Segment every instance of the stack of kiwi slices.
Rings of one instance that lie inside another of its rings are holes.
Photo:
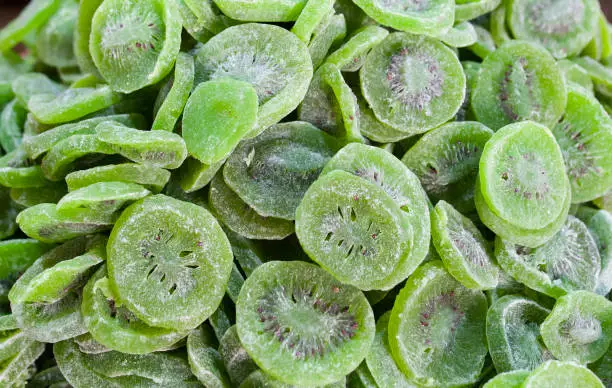
[[[16,18],[0,28],[0,387],[99,388],[166,387],[255,388],[528,387],[612,388],[612,29],[597,0],[31,0]]]

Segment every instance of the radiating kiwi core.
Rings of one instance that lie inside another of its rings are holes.
[[[101,47],[113,60],[123,60],[132,57],[134,53],[144,54],[148,52],[154,53],[157,47],[161,47],[161,43],[162,36],[158,26],[162,25],[159,21],[157,15],[150,12],[145,15],[141,15],[131,12],[127,12],[115,18],[108,18],[102,36]]]
[[[585,8],[582,0],[540,0],[532,1],[527,16],[531,22],[531,26],[537,31],[541,33],[553,35],[561,35],[570,32],[583,20],[584,16]]]
[[[338,206],[336,214],[324,221],[324,225],[329,227],[330,231],[325,238],[326,243],[336,247],[343,252],[346,258],[357,258],[363,256],[374,256],[378,253],[377,241],[380,237],[380,231],[373,221],[366,217],[357,213],[356,209],[350,206]]]
[[[561,327],[575,343],[583,345],[589,344],[598,340],[602,335],[602,329],[600,321],[591,316],[582,316],[580,312],[576,312],[575,316],[571,319],[564,322]]]

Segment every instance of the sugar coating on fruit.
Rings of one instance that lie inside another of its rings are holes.
[[[377,239],[380,233],[380,229],[375,223],[367,214],[358,214],[359,210],[349,206],[337,206],[337,214],[329,214],[321,220],[321,226],[323,230],[330,230],[325,237],[325,245],[337,245],[333,249],[341,252],[346,259],[355,259],[361,257],[376,256],[378,253]]]
[[[117,18],[110,18],[104,27],[101,42],[101,47],[107,56],[120,63],[120,67],[129,68],[130,62],[136,59],[130,55],[136,51],[142,55],[155,56],[156,54],[155,50],[163,39],[163,24],[157,13],[147,9],[144,13],[128,12],[114,12],[111,14]],[[121,64],[122,61],[127,61],[126,66]]]
[[[396,12],[405,13],[417,13],[421,11],[429,9],[432,5],[430,0],[405,0],[401,1],[395,0],[375,0],[374,4],[378,5],[380,8]]]
[[[540,106],[538,102],[538,96],[534,95],[537,91],[534,87],[536,74],[528,65],[528,60],[524,57],[520,57],[514,63],[507,65],[507,69],[501,82],[499,100],[504,114],[510,119],[514,121],[521,119],[530,117],[533,115],[539,115]]]
[[[420,178],[422,185],[427,192],[435,195],[439,195],[446,191],[448,185],[462,180],[477,170],[477,166],[482,150],[481,146],[470,142],[457,140],[455,143],[447,143],[441,144],[441,154],[437,157],[435,161],[428,162]]]
[[[564,335],[572,341],[577,344],[583,345],[591,343],[601,338],[602,330],[601,322],[593,316],[587,315],[583,315],[580,311],[576,311],[567,321],[563,322],[560,328],[562,335]]]
[[[566,34],[572,31],[579,22],[584,18],[585,10],[585,6],[582,0],[541,0],[530,2],[525,11],[525,15],[531,22],[530,26],[537,31],[542,33],[551,35],[560,34]]]

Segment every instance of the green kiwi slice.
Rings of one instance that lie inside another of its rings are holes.
[[[470,22],[465,21],[457,24],[452,28],[442,35],[440,36],[440,40],[449,46],[458,48],[470,46],[476,43],[478,39],[478,36],[475,27]]]
[[[496,376],[486,382],[482,387],[485,388],[521,388],[523,383],[526,379],[529,376],[530,372],[525,370],[514,370],[516,371],[505,372],[497,374]]]
[[[51,183],[43,187],[25,188],[11,188],[10,193],[10,197],[14,203],[24,208],[35,206],[44,203],[57,203],[67,192],[66,186],[62,181],[57,183]]]
[[[154,0],[145,2],[127,2],[120,0],[109,0],[102,2],[93,15],[89,45],[89,49],[93,60],[100,73],[114,90],[125,93],[136,91],[161,80],[171,71],[179,51],[182,31],[177,7],[173,1]]]
[[[60,68],[64,68],[77,66],[77,62],[73,50],[73,37],[78,11],[78,3],[73,1],[65,1],[60,8],[47,22],[39,31],[37,35],[36,46],[37,54],[43,63],[48,65]]]
[[[572,203],[581,203],[595,199],[605,194],[612,185],[612,153],[609,152],[612,146],[612,121],[598,101],[585,90],[579,87],[569,86],[568,91],[568,105],[562,120],[551,129],[561,149],[572,189]]]
[[[24,61],[18,54],[11,52],[0,52],[0,107],[14,98],[14,94],[11,85],[14,79],[26,72],[31,70],[32,64],[27,61]]]
[[[0,169],[0,185],[12,188],[26,188],[43,187],[45,186],[50,182],[45,179],[44,174],[40,166],[22,167],[14,167],[2,166]],[[0,159],[0,167],[2,164],[2,159]]]
[[[208,387],[215,388],[230,388],[230,379],[224,365],[221,357],[215,346],[216,339],[214,339],[214,334],[210,333],[211,329],[208,325],[204,324],[191,332],[188,338],[186,347],[190,366],[193,373],[201,383]]]
[[[486,59],[492,52],[496,50],[496,44],[492,35],[488,30],[478,25],[474,25],[474,28],[477,38],[474,44],[473,44],[466,48],[482,59]]]
[[[291,31],[306,44],[310,43],[313,34],[317,28],[333,9],[334,1],[326,0],[319,0],[315,1],[307,1],[300,14],[292,28]]]
[[[34,362],[43,354],[45,347],[43,343],[29,340],[25,342],[18,352],[2,362],[2,369],[0,372],[0,381],[6,384],[7,387],[14,387],[25,386],[27,380],[31,377],[32,369],[34,366]]]
[[[326,58],[325,62],[332,64],[345,71],[355,71],[359,70],[360,66],[355,66],[356,63],[361,65],[362,62],[361,58],[367,54],[372,48],[380,44],[389,33],[386,29],[376,26],[368,26],[359,30],[344,44]]]
[[[438,126],[451,119],[458,111],[464,99],[466,84],[465,76],[459,60],[452,50],[436,39],[405,33],[392,33],[385,38],[383,42],[370,51],[360,72],[361,87],[363,95],[377,117],[380,121],[401,131],[413,134],[423,133]]]
[[[16,149],[22,142],[23,133],[22,133],[28,111],[18,103],[18,100],[14,99],[3,107],[0,117],[0,145],[3,150],[8,153]]]
[[[238,335],[238,330],[236,325],[233,325],[226,331],[220,341],[219,352],[222,358],[231,381],[235,386],[239,386],[250,374],[258,369],[258,367],[243,346]]]
[[[493,259],[493,253],[488,243],[471,220],[460,213],[448,203],[442,200],[437,203],[432,215],[432,236],[434,245],[446,268],[452,276],[467,288],[485,290],[497,287],[499,274],[499,269]]]
[[[74,27],[73,44],[73,52],[79,67],[83,72],[91,75],[96,79],[100,79],[102,78],[92,58],[89,48],[89,42],[91,34],[93,16],[103,0],[81,0],[79,3],[76,23]]]
[[[133,163],[119,164],[100,166],[85,170],[77,171],[68,174],[65,178],[69,191],[75,191],[85,187],[104,182],[116,182],[133,183],[143,186],[152,192],[158,193],[165,187],[169,180],[171,175],[169,171],[157,167]]]
[[[234,79],[229,77],[223,77],[200,83],[194,90],[187,102],[183,116],[182,127],[182,135],[185,141],[189,154],[205,164],[212,165],[223,161],[231,154],[243,137],[251,131],[257,122],[258,107],[258,97],[255,89],[251,83]]]
[[[495,255],[501,267],[514,278],[533,289],[555,298],[576,290],[583,290],[594,291],[601,268],[601,260],[594,240],[587,228],[582,222],[573,216],[569,216],[565,224],[553,238],[543,245],[537,248],[529,248],[506,242],[498,237],[495,243]]]
[[[23,107],[27,107],[30,100],[34,95],[43,94],[57,95],[66,90],[65,86],[52,80],[42,73],[26,73],[15,78],[12,83],[11,86],[16,98],[20,102]]]
[[[552,0],[535,1],[531,0],[511,0],[507,6],[507,19],[509,27],[516,39],[535,42],[548,49],[555,58],[571,57],[580,53],[594,36],[597,27],[599,12],[598,2],[594,0],[565,0],[561,2]]]
[[[569,184],[561,150],[550,130],[543,126],[533,122],[522,122],[509,125],[495,133],[485,146],[479,164],[480,189],[484,199],[490,210],[509,223],[528,229],[540,229],[549,224],[561,214],[566,196],[566,189]]]
[[[222,160],[211,165],[205,164],[194,158],[190,157],[189,156],[183,164],[179,171],[180,181],[180,185],[183,191],[187,193],[195,192],[203,188],[209,184],[217,173],[223,166],[226,160]]]
[[[474,209],[474,186],[478,173],[478,164],[486,142],[491,138],[493,132],[483,124],[468,121],[448,123],[425,134],[403,155],[402,162],[418,176],[424,189],[433,200],[445,200],[462,212],[468,212]]]
[[[578,364],[573,362],[566,362],[550,360],[544,363],[530,374],[524,382],[522,388],[556,388],[562,386],[579,386],[582,388],[604,388],[603,384],[595,374],[584,366]]]
[[[214,0],[215,5],[222,11],[222,13],[232,19],[247,22],[285,22],[296,21],[301,13],[306,4],[306,0],[291,0],[287,1],[275,0],[258,0],[254,1],[240,0]]]
[[[404,374],[418,385],[439,386],[457,386],[471,384],[476,382],[484,365],[487,349],[485,332],[486,298],[482,291],[467,289],[454,279],[444,268],[441,262],[433,261],[420,266],[407,281],[397,297],[392,310],[388,330],[388,340],[394,359]]]
[[[612,215],[608,212],[604,210],[600,210],[595,212],[593,216],[589,220],[585,222],[599,250],[601,261],[601,268],[595,292],[601,295],[607,295],[612,288]]]
[[[343,14],[337,14],[332,11],[321,22],[313,33],[312,38],[308,44],[308,48],[313,66],[316,70],[324,61],[331,47],[336,45],[343,41],[347,32],[346,20]]]
[[[397,30],[409,32],[416,34],[424,34],[432,36],[437,36],[451,28],[454,20],[454,10],[455,6],[453,0],[437,0],[415,1],[411,0],[406,2],[398,1],[383,2],[371,0],[358,0],[354,3],[361,8],[366,14],[379,23]]]
[[[406,133],[398,130],[388,125],[383,123],[377,119],[372,110],[367,104],[362,96],[358,94],[357,101],[360,115],[359,119],[360,123],[359,129],[361,134],[371,140],[381,143],[394,143],[410,137],[410,133]]]
[[[221,173],[218,173],[212,180],[209,191],[209,204],[212,210],[221,222],[231,230],[246,238],[262,240],[281,240],[294,233],[294,226],[292,221],[271,217],[265,217],[256,212],[253,208],[240,199],[238,195],[230,189],[225,182]]]
[[[98,182],[71,192],[62,198],[57,204],[56,208],[59,214],[70,215],[74,210],[85,209],[100,214],[113,214],[131,203],[139,200],[152,193],[142,186],[134,183],[116,182],[111,181],[109,182]]]
[[[543,362],[553,357],[541,339],[540,328],[550,311],[534,301],[518,295],[507,295],[501,297],[488,309],[486,322],[487,326],[486,332],[490,354],[496,369],[500,373],[516,370],[533,370]]]
[[[593,93],[594,87],[591,77],[584,68],[572,61],[567,59],[563,59],[556,62],[564,75],[568,89],[568,100],[569,98],[569,93],[574,89],[571,84],[575,84],[585,89],[591,93]],[[568,102],[567,108],[572,108],[572,104]]]
[[[375,326],[372,310],[362,292],[355,288],[341,283],[317,266],[299,261],[287,262],[272,261],[258,267],[246,281],[241,291],[236,307],[238,336],[245,349],[262,370],[284,383],[298,385],[324,385],[337,381],[357,367],[365,358],[374,338]]]
[[[13,239],[0,242],[0,279],[6,279],[13,275],[24,271],[28,268],[41,256],[54,246],[31,239]]]
[[[460,22],[475,19],[492,11],[498,7],[503,0],[455,0],[455,22]]]
[[[0,239],[4,239],[14,234],[17,228],[16,218],[18,211],[14,203],[10,199],[8,190],[0,186]]]
[[[96,126],[96,138],[117,153],[135,162],[155,167],[170,169],[175,169],[181,166],[187,155],[187,151],[185,142],[180,135],[165,131],[145,131],[129,127],[117,122],[107,121],[101,123]]]
[[[306,45],[290,32],[278,26],[251,23],[230,27],[213,37],[197,51],[195,84],[222,77],[229,77],[251,83],[256,90],[259,102],[258,121],[252,132],[252,136],[259,134],[268,127],[278,122],[296,108],[305,95],[313,73],[312,64]]]
[[[531,120],[550,127],[554,126],[562,115],[566,105],[567,98],[563,76],[553,57],[542,47],[532,43],[521,41],[511,41],[505,43],[493,53],[487,56],[483,62],[472,96],[472,107],[478,120],[494,130],[516,121]]]
[[[262,216],[291,220],[295,219],[295,211],[307,189],[318,176],[325,164],[339,148],[340,144],[337,140],[311,125],[303,122],[288,122],[273,126],[257,137],[242,142],[228,159],[223,170],[223,177],[230,188],[245,202]]]
[[[224,287],[230,275],[232,258],[230,244],[214,217],[202,207],[161,195],[154,195],[146,198],[128,207],[121,215],[111,233],[108,245],[108,264],[109,283],[118,300],[148,325],[178,330],[187,330],[196,327],[213,313],[220,302],[224,292]]]
[[[197,16],[186,2],[185,0],[177,0],[176,2],[183,26],[189,35],[198,42],[207,42],[214,34],[206,28],[206,23]]]
[[[162,89],[156,101],[156,106],[160,106],[156,110],[155,115],[155,119],[152,125],[152,130],[160,130],[173,131],[182,113],[186,103],[193,88],[193,84],[195,75],[194,60],[191,55],[183,53],[179,53],[176,62],[174,75],[170,77],[166,86],[170,89],[166,92]]]
[[[396,202],[378,185],[367,180],[341,170],[326,173],[311,185],[299,206],[296,215],[296,233],[303,250],[315,261],[341,281],[365,290],[385,288],[388,284],[383,280],[391,278],[399,264],[406,259],[413,240],[412,229]]]
[[[13,47],[19,43],[31,32],[36,30],[41,26],[58,10],[62,3],[62,0],[34,0],[29,3],[14,20],[9,23],[0,30],[0,52],[5,52],[10,51]]]
[[[601,358],[606,352],[612,340],[612,302],[602,296],[586,291],[576,291],[559,298],[550,314],[541,325],[542,338],[556,359],[564,361],[572,361],[582,364],[591,363]]]
[[[489,25],[491,34],[495,42],[496,46],[500,46],[504,43],[512,39],[507,25],[506,18],[507,12],[505,3],[503,3],[493,11],[490,16]]]

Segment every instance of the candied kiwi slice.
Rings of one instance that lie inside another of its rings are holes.
[[[561,150],[554,137],[548,128],[534,122],[522,122],[508,125],[495,133],[485,146],[479,164],[480,189],[484,200],[492,212],[509,223],[527,229],[540,229],[554,221],[562,212],[567,193],[568,180]]]
[[[268,127],[278,122],[296,108],[306,93],[313,74],[312,63],[306,45],[290,32],[278,26],[251,23],[230,27],[216,35],[197,51],[195,69],[196,69],[195,84],[222,77],[229,77],[251,83],[256,90],[259,102],[258,123],[251,133],[251,137],[260,133]]]
[[[493,258],[493,253],[488,243],[471,220],[460,213],[448,203],[442,200],[437,203],[432,215],[432,236],[434,245],[446,268],[452,276],[467,288],[484,290],[497,288],[499,273],[499,269]]]
[[[228,328],[220,340],[219,351],[225,365],[225,367],[232,383],[237,386],[241,384],[250,374],[258,369],[258,367],[244,348],[239,338],[236,324]]]
[[[189,363],[193,373],[201,383],[208,387],[230,387],[230,379],[222,359],[215,345],[217,341],[212,332],[212,330],[208,324],[204,324],[191,332],[188,337],[186,346]]]
[[[140,1],[104,0],[93,14],[89,47],[93,60],[100,73],[114,90],[125,93],[129,93],[158,82],[170,72],[179,52],[182,28],[178,11],[174,2],[160,0]]]
[[[555,298],[576,290],[594,291],[601,268],[601,261],[596,244],[584,223],[570,215],[565,224],[555,236],[543,245],[536,248],[530,248],[506,242],[498,237],[495,242],[495,254],[498,262],[502,268],[515,279],[533,289]]]
[[[593,237],[599,251],[601,260],[601,268],[595,292],[601,295],[608,295],[612,287],[612,214],[604,210],[598,210],[586,223],[589,231]]]
[[[487,326],[486,332],[489,350],[495,368],[500,373],[516,370],[533,370],[544,361],[554,358],[542,340],[540,332],[541,324],[551,312],[534,301],[518,295],[507,295],[501,297],[488,309],[486,322]]]
[[[209,184],[217,173],[223,166],[226,160],[223,160],[211,165],[205,164],[194,158],[190,157],[189,156],[179,170],[180,182],[179,182],[181,189],[187,193],[195,192],[203,188]]]
[[[541,325],[542,338],[556,359],[564,361],[572,361],[582,364],[591,363],[601,358],[606,352],[612,340],[612,302],[602,296],[586,291],[575,291],[559,298],[550,314]]]
[[[124,163],[100,166],[85,170],[76,171],[68,174],[65,178],[69,191],[74,191],[97,183],[106,182],[116,182],[133,183],[144,186],[149,190],[155,193],[159,193],[166,186],[172,174],[168,171],[157,167],[133,163]]]
[[[475,122],[456,122],[446,124],[423,135],[402,157],[402,162],[419,177],[424,189],[433,200],[445,200],[462,212],[468,212],[474,209],[474,186],[478,171],[478,164],[486,142],[490,139],[493,133],[489,128],[482,124]]]
[[[561,386],[579,386],[582,388],[604,388],[603,384],[595,374],[584,366],[578,364],[573,362],[565,362],[553,360],[549,360],[541,365],[530,374],[524,382],[522,388],[557,388]]]
[[[234,20],[249,22],[288,22],[297,20],[302,10],[307,2],[306,0],[290,0],[286,1],[278,0],[214,0],[214,2],[225,15]]]
[[[500,373],[496,375],[485,383],[481,388],[521,388],[523,383],[526,379],[529,376],[530,372],[526,370],[515,370],[513,371]]]
[[[612,121],[599,102],[587,91],[580,87],[570,86],[568,90],[568,102],[566,111],[561,121],[551,129],[561,149],[572,189],[572,203],[581,203],[593,200],[605,194],[612,185],[612,125]]]
[[[184,109],[190,94],[193,88],[194,79],[195,75],[194,60],[191,55],[184,53],[179,53],[176,62],[174,75],[170,77],[167,84],[170,89],[167,93],[163,93],[163,89],[161,90],[156,101],[156,107],[159,103],[159,108],[156,108],[155,119],[152,125],[152,130],[164,130],[172,132]]]
[[[374,317],[370,306],[362,292],[351,286],[340,283],[322,269],[314,265],[298,261],[286,262],[272,261],[259,266],[245,282],[236,305],[238,335],[243,346],[260,368],[275,378],[288,384],[301,385],[324,385],[337,381],[354,369],[363,361],[372,343],[375,332]]]
[[[79,3],[72,1],[65,1],[60,8],[47,22],[38,32],[36,42],[36,49],[38,57],[47,65],[59,68],[65,68],[77,66],[77,62],[73,50],[73,38]]]
[[[516,121],[531,120],[549,127],[553,127],[561,117],[566,106],[567,97],[563,75],[552,56],[543,48],[533,43],[522,41],[508,41],[484,59],[472,96],[472,107],[478,121],[495,130]]]
[[[469,20],[475,19],[492,11],[498,7],[503,0],[455,0],[455,23],[464,21]]]
[[[322,176],[310,186],[296,212],[296,233],[303,250],[315,261],[341,281],[365,290],[382,288],[380,282],[392,276],[398,265],[405,257],[412,243],[412,230],[402,213],[398,205],[384,190],[374,183],[344,171],[336,170]]]
[[[487,302],[483,291],[466,289],[450,275],[439,261],[433,261],[425,264],[417,269],[397,296],[391,314],[388,331],[388,339],[393,356],[399,367],[409,379],[418,384],[433,386],[447,385],[454,386],[471,384],[477,381],[484,364],[487,351],[485,331],[485,317],[487,309]]]
[[[313,1],[307,1],[291,30],[296,36],[306,44],[310,43],[313,34],[317,28],[329,14],[333,10],[334,0],[317,0]]]
[[[70,214],[73,210],[86,209],[96,213],[105,214],[111,214],[121,209],[131,203],[148,196],[151,192],[142,186],[134,183],[116,182],[111,181],[109,182],[98,182],[71,192],[62,198],[58,203],[56,207],[59,214]]]
[[[245,202],[263,216],[291,220],[295,219],[295,211],[306,191],[317,178],[327,162],[340,147],[340,143],[333,137],[305,122],[289,122],[275,125],[257,137],[242,142],[230,156],[223,169],[223,176],[229,187]]]
[[[231,271],[232,255],[229,241],[212,215],[202,207],[161,195],[154,195],[130,205],[121,215],[111,233],[108,245],[108,270],[110,286],[120,302],[148,325],[182,331],[195,328],[212,314],[221,301]]]
[[[418,134],[434,128],[454,117],[464,100],[466,81],[462,66],[454,52],[437,39],[406,33],[391,33],[380,44],[370,51],[360,72],[360,78],[363,95],[378,119],[382,122],[408,134]]]
[[[92,75],[95,79],[100,79],[102,78],[92,58],[89,48],[89,44],[92,28],[92,20],[95,13],[99,6],[102,4],[103,0],[80,0],[78,8],[78,13],[76,23],[74,28],[73,43],[73,50],[78,66],[83,73]]]
[[[35,0],[28,3],[18,16],[0,30],[0,52],[5,52],[9,51],[15,46],[27,37],[29,33],[36,30],[44,24],[60,7],[63,1],[59,0]]]
[[[593,37],[597,28],[599,12],[599,5],[597,0],[565,0],[561,1],[549,0],[511,0],[507,6],[507,18],[508,24],[515,38],[540,44],[551,52],[555,58],[564,58],[577,55],[586,47]]]

